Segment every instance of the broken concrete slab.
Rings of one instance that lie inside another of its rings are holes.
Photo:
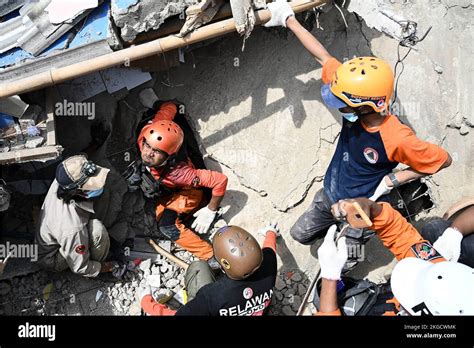
[[[160,0],[143,0],[139,1],[135,0],[112,0],[111,4],[112,18],[116,26],[120,28],[121,37],[124,41],[129,42],[133,41],[139,33],[142,33],[152,29],[158,29],[164,22],[168,18],[182,13],[184,18],[184,11],[188,6],[197,4],[200,0],[170,0],[166,1]]]
[[[172,77],[187,87],[168,89],[158,85],[154,87],[161,98],[177,97],[185,103],[191,116],[190,120],[197,130],[204,150],[207,154],[206,165],[210,168],[229,170],[237,176],[241,185],[269,198],[276,209],[284,212],[301,203],[314,183],[322,180],[334,148],[334,143],[338,136],[337,126],[340,121],[321,103],[320,90],[322,84],[320,79],[321,69],[296,40],[285,42],[267,31],[257,28],[258,36],[247,43],[245,59],[253,64],[245,63],[240,50],[240,39],[227,39],[225,54],[218,58],[220,65],[202,64],[195,69],[188,65],[183,66]],[[218,44],[211,48],[202,50],[200,55],[205,56],[212,51],[224,51]],[[352,30],[361,33],[359,24],[353,16],[349,21]],[[347,42],[339,41],[335,49],[345,53]],[[269,61],[278,63],[282,68],[276,75]],[[359,45],[359,54],[369,54],[368,46]],[[213,95],[212,102],[204,104],[197,101],[209,99],[209,95]],[[322,38],[333,39],[335,33],[331,32]],[[196,76],[213,76],[213,79],[203,79]],[[190,87],[194,91],[191,96],[188,92]],[[247,81],[244,85],[235,81]]]
[[[400,16],[418,23],[419,32],[418,36],[422,35],[430,25],[434,26],[425,40],[417,45],[404,62],[404,71],[399,81],[398,93],[400,109],[404,106],[404,111],[401,116],[417,133],[420,138],[442,145],[451,155],[457,157],[456,165],[459,169],[454,172],[450,170],[442,171],[432,178],[437,182],[432,187],[438,204],[433,214],[444,209],[459,198],[459,192],[474,194],[474,188],[461,177],[456,179],[452,176],[462,172],[472,172],[473,166],[472,161],[466,162],[460,159],[472,158],[472,146],[466,146],[466,135],[460,134],[459,129],[464,125],[462,133],[473,127],[474,116],[470,108],[469,98],[464,91],[472,89],[472,76],[474,76],[474,65],[472,59],[472,33],[463,29],[470,25],[470,17],[473,13],[473,7],[465,1],[432,1],[427,7],[415,2],[387,2],[377,1],[375,10],[384,8]],[[371,41],[371,46],[374,54],[393,63],[396,59],[396,41],[381,37]],[[364,19],[370,27],[383,32],[386,23],[373,20],[371,14],[374,10],[368,2],[359,2],[351,1],[348,10],[354,11]],[[441,42],[444,49],[438,49]],[[425,86],[432,86],[428,90]]]
[[[161,276],[158,274],[153,274],[146,277],[147,283],[150,286],[156,288],[160,288],[161,284]],[[167,287],[169,287],[168,285]]]
[[[31,136],[33,137],[28,137],[25,144],[25,147],[28,149],[36,148],[42,145],[45,140],[45,138],[40,136]]]
[[[19,118],[20,118],[27,109],[29,105],[21,100],[19,96],[15,95],[10,97],[4,98],[0,98],[0,113],[5,114]]]
[[[143,106],[147,108],[152,108],[155,102],[159,100],[159,99],[155,92],[152,88],[146,88],[141,91],[139,95],[140,101]]]
[[[186,10],[186,21],[180,31],[179,36],[183,37],[194,30],[211,21],[217,13],[224,2],[223,0],[205,0],[197,5],[191,6]]]

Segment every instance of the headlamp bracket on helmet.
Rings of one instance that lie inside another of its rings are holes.
[[[64,186],[63,185],[63,189],[68,191],[77,189],[81,187],[88,179],[96,174],[97,170],[97,165],[91,161],[86,161],[81,168],[81,177],[76,181],[68,185]]]

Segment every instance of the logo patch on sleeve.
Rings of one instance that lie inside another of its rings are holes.
[[[200,179],[197,175],[193,180],[192,182],[192,186],[195,187],[199,187],[200,183]]]
[[[86,250],[86,246],[83,244],[79,245],[75,247],[75,252],[81,255],[83,255],[84,254]]]
[[[427,261],[431,261],[440,258],[442,258],[442,255],[437,252],[430,244],[425,242],[414,244],[411,248],[416,257],[423,260]]]

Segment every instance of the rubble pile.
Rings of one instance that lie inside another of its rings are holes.
[[[41,271],[28,275],[0,281],[0,315],[92,315],[99,314],[140,315],[139,289],[150,285],[154,296],[158,300],[169,301],[170,305],[177,308],[181,305],[183,300],[184,270],[165,258],[157,254],[153,261],[151,259],[130,261],[127,265],[127,271],[121,280],[113,278],[108,274],[102,275],[95,279],[85,279],[69,272],[65,273],[49,273],[45,271]],[[187,263],[197,260],[193,255],[186,251],[179,251],[174,254]]]
[[[292,316],[296,315],[308,288],[310,281],[304,273],[300,271],[289,271],[285,272],[282,272],[277,276],[274,291],[274,298],[270,307],[269,315],[279,315]]]
[[[16,122],[14,122],[12,118],[10,122],[6,121],[0,129],[0,152],[6,152],[18,150],[26,148],[29,149],[35,148],[43,145],[47,136],[47,128],[44,119],[45,114],[42,111],[41,107],[35,105],[28,109],[23,117]]]

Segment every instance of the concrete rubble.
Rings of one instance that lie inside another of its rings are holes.
[[[112,17],[115,24],[120,30],[121,37],[124,41],[129,42],[133,41],[139,33],[146,32],[153,29],[158,29],[163,23],[169,17],[183,13],[187,7],[199,3],[199,0],[176,0],[166,1],[146,0],[142,1],[132,0],[130,1],[112,1]]]

